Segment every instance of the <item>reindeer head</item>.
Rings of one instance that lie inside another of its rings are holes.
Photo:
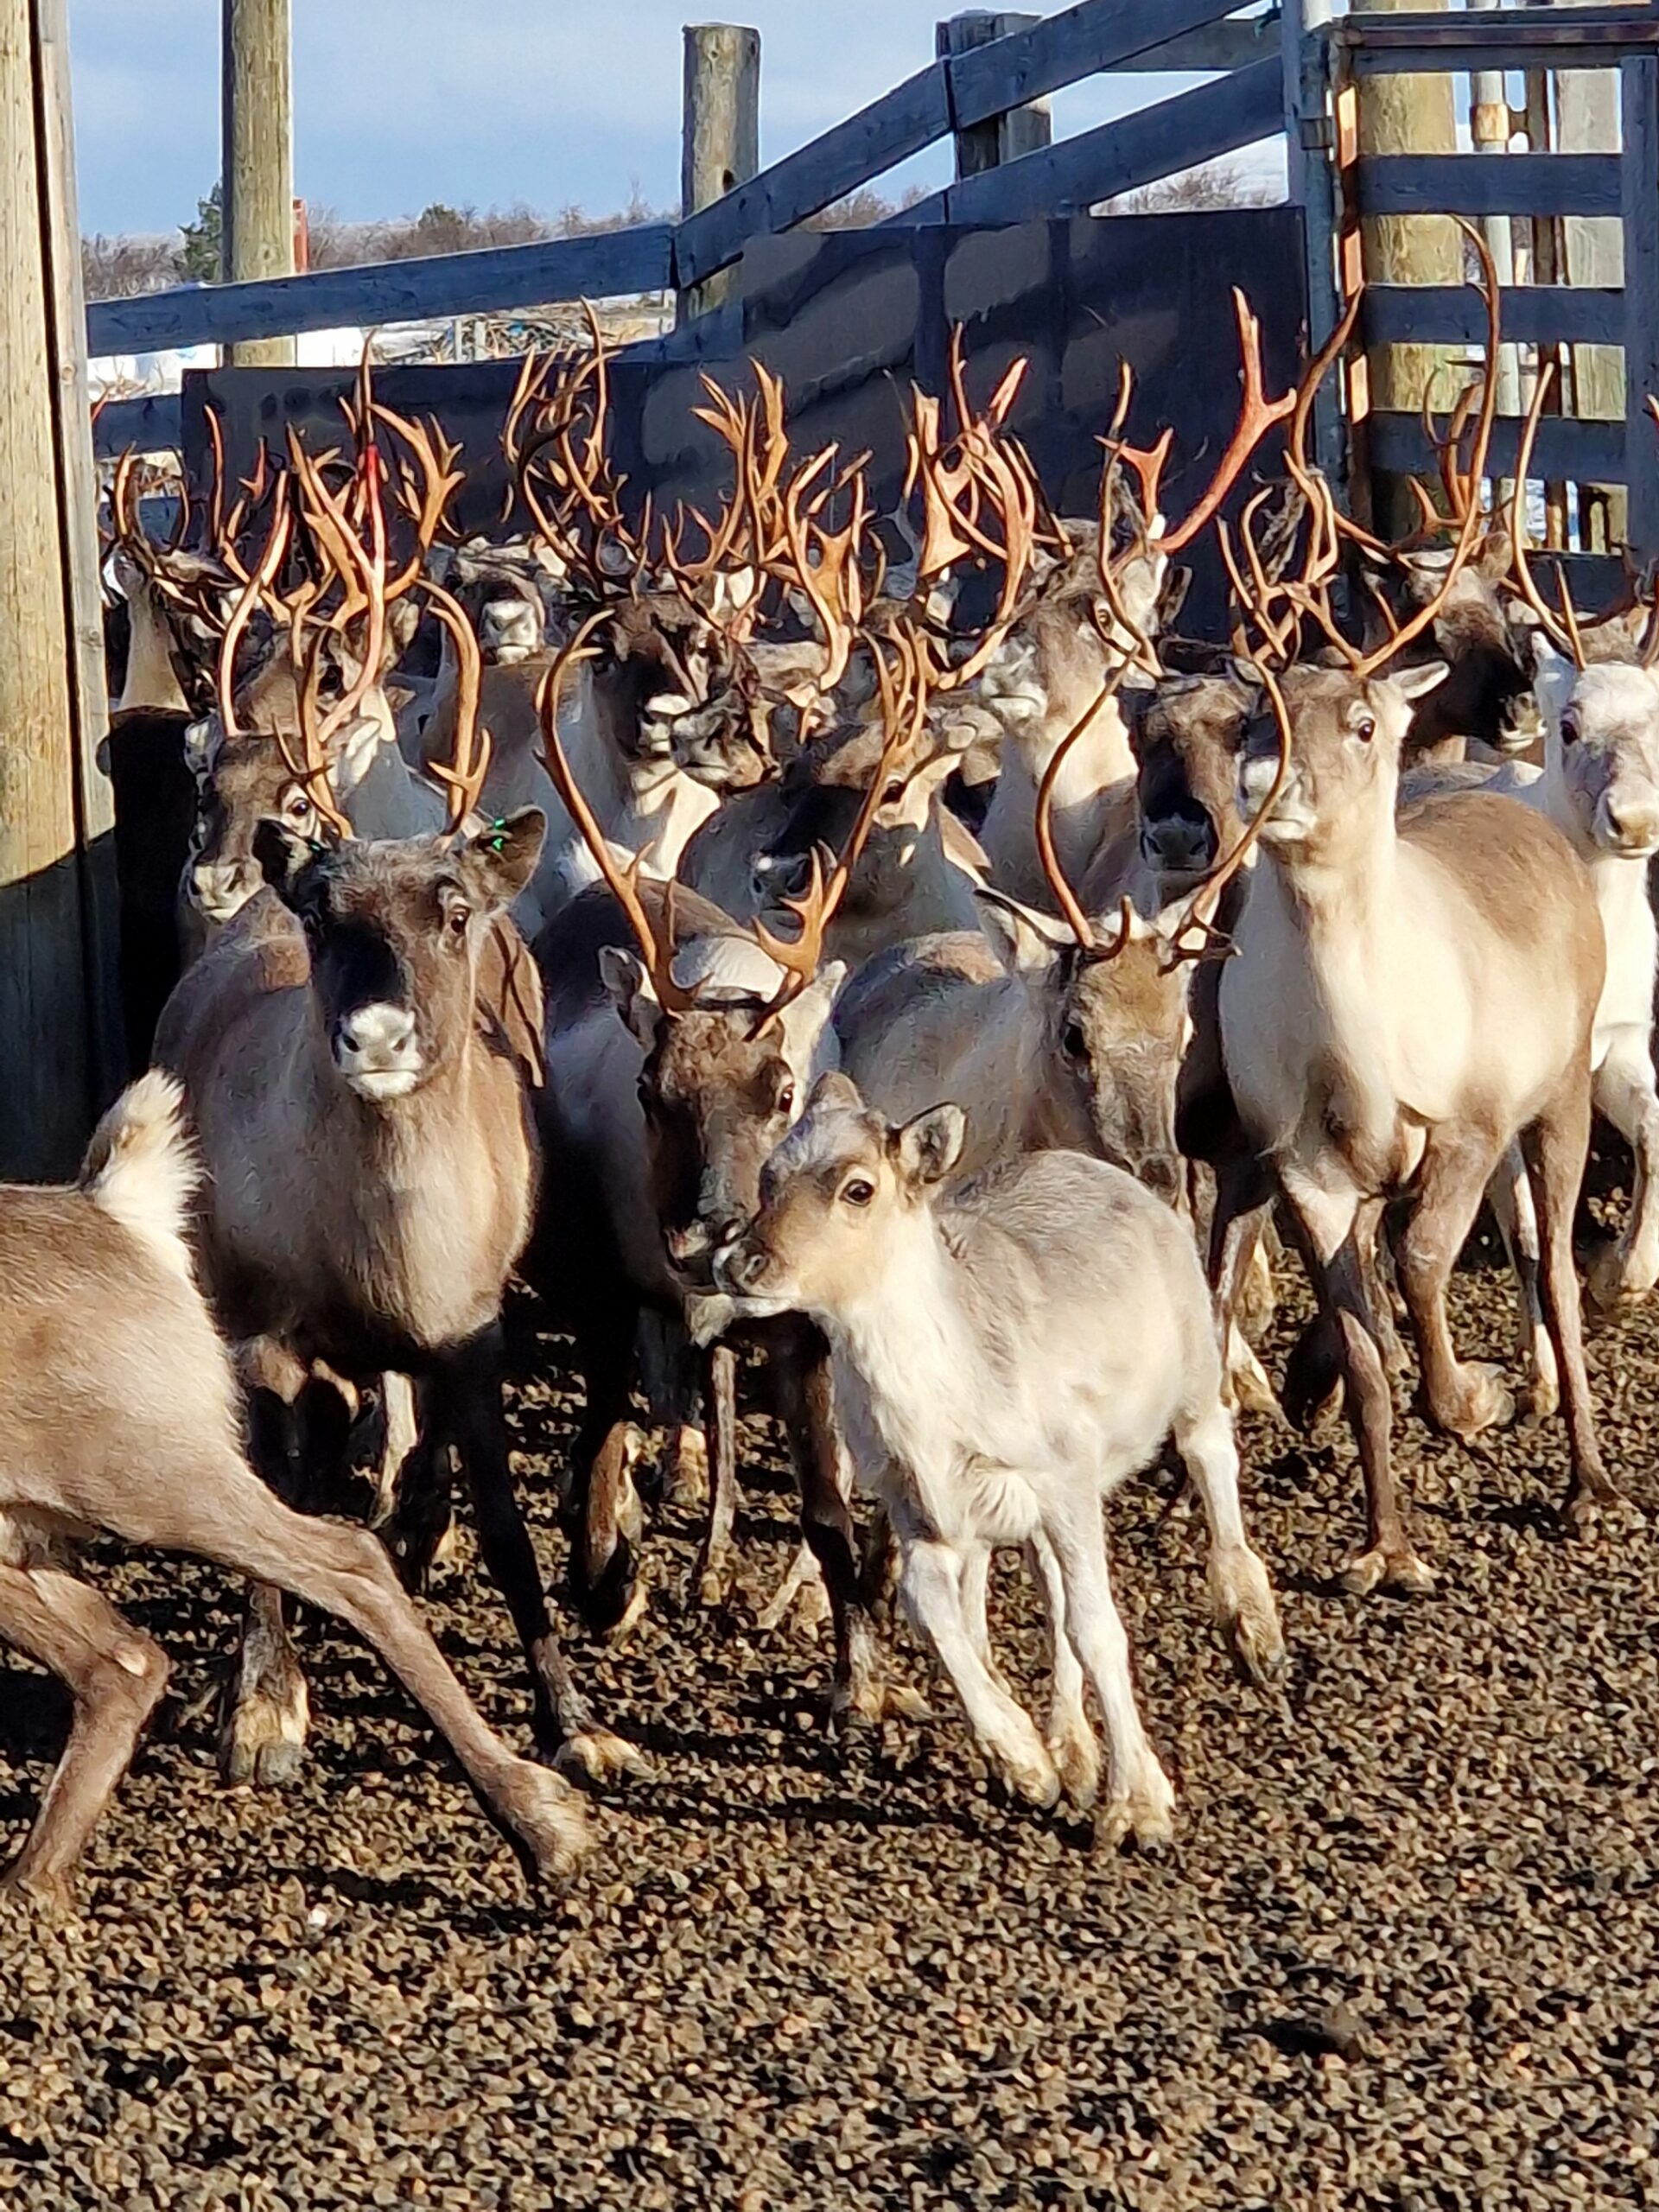
[[[1605,853],[1630,859],[1647,859],[1659,850],[1659,671],[1630,659],[1596,661],[1578,668],[1541,637],[1537,647],[1536,695],[1546,728],[1546,774],[1564,796],[1575,838],[1587,854]]]
[[[1177,1084],[1191,1030],[1188,1004],[1189,965],[1172,957],[1184,915],[1174,904],[1152,922],[1128,910],[1095,926],[1096,944],[1081,946],[1065,927],[995,892],[979,893],[987,936],[1006,969],[1031,995],[1042,1041],[1042,1141],[1049,1146],[1092,1153],[1129,1173],[1173,1204],[1183,1186],[1175,1129]]]
[[[532,876],[545,833],[545,817],[528,807],[480,834],[336,845],[312,855],[279,884],[279,893],[303,925],[310,959],[310,986],[318,1021],[340,1079],[359,1098],[378,1106],[408,1096],[438,1077],[467,1049],[474,1025],[480,961],[491,931]]]
[[[799,1311],[835,1320],[858,1305],[893,1256],[894,1240],[925,1208],[960,1155],[965,1133],[965,1116],[955,1104],[938,1104],[899,1128],[890,1127],[867,1106],[851,1079],[836,1071],[818,1082],[806,1113],[767,1162],[760,1179],[759,1209],[752,1221],[717,1255],[715,1275],[722,1288],[756,1312]]]
[[[1141,859],[1168,892],[1193,887],[1236,843],[1243,827],[1237,810],[1237,759],[1255,694],[1232,675],[1170,677],[1150,691],[1131,695],[1130,739],[1138,766],[1136,797]]]
[[[599,959],[607,994],[645,1054],[638,1090],[645,1123],[650,1192],[671,1270],[684,1289],[705,1293],[713,1289],[712,1255],[754,1210],[761,1166],[801,1112],[817,1076],[835,1059],[835,1039],[829,1016],[846,969],[832,962],[770,1022],[761,1019],[778,987],[779,969],[751,938],[720,932],[688,940],[672,959],[673,1004],[665,1007],[645,960],[632,948],[606,947]]]
[[[1260,843],[1280,855],[1297,855],[1302,861],[1340,865],[1348,854],[1369,851],[1391,834],[1402,753],[1416,700],[1443,678],[1444,664],[1430,664],[1388,676],[1299,664],[1276,680],[1285,709],[1284,723],[1262,702],[1250,718],[1238,765],[1238,810],[1246,823],[1257,823]]]

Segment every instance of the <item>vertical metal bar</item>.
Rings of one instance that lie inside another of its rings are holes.
[[[1623,212],[1624,257],[1626,466],[1629,488],[1629,542],[1644,561],[1659,550],[1659,433],[1645,405],[1649,394],[1659,395],[1659,60],[1645,58],[1626,60],[1620,65]]]
[[[1341,314],[1338,264],[1340,221],[1336,168],[1336,137],[1326,29],[1332,18],[1332,0],[1281,0],[1281,32],[1284,80],[1288,198],[1303,213],[1310,354],[1324,346]],[[1340,395],[1335,378],[1323,389],[1315,408],[1313,425],[1314,458],[1334,486],[1344,483],[1344,444]]]

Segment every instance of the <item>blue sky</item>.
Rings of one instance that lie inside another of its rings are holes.
[[[682,24],[693,12],[683,0],[294,0],[296,189],[310,201],[353,220],[412,214],[434,200],[485,207],[523,201],[549,212],[575,203],[596,214],[620,208],[635,184],[653,206],[677,200]],[[82,229],[111,232],[163,232],[190,217],[218,174],[219,0],[69,0]],[[751,0],[730,12],[762,31],[762,160],[774,160],[887,89],[931,57],[934,22],[951,0]],[[1056,130],[1061,136],[1180,89],[1192,79],[1101,78],[1056,97]],[[938,147],[895,174],[883,188],[944,181],[949,153]]]

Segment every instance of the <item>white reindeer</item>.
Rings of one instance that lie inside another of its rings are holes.
[[[963,1185],[947,1183],[964,1142],[964,1116],[956,1105],[940,1105],[894,1128],[872,1112],[845,1075],[822,1078],[804,1116],[766,1166],[758,1217],[718,1259],[716,1276],[754,1312],[807,1313],[831,1344],[837,1413],[861,1482],[887,1507],[900,1550],[903,1601],[960,1694],[975,1731],[1015,1792],[1044,1807],[1065,1791],[1081,1806],[1096,1796],[1100,1755],[1083,1701],[1085,1675],[1100,1698],[1109,1736],[1106,1800],[1096,1823],[1102,1842],[1164,1840],[1171,1834],[1173,1792],[1146,1733],[1135,1702],[1127,1637],[1110,1590],[1102,1502],[1173,1434],[1209,1518],[1211,1596],[1243,1660],[1258,1679],[1271,1680],[1285,1661],[1277,1614],[1265,1569],[1245,1540],[1237,1497],[1237,1462],[1210,1298],[1189,1233],[1171,1210],[1122,1171],[1067,1152],[1027,1154]],[[999,1545],[1028,1545],[1041,1578],[1053,1643],[1052,1702],[1046,1741],[1008,1690],[992,1658],[983,1605],[991,1552]]]

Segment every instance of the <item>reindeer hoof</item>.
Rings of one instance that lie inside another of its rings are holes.
[[[0,1877],[0,1897],[14,1899],[36,1918],[47,1922],[61,1922],[72,1916],[74,1911],[73,1895],[67,1878],[57,1875],[28,1875],[18,1863]]]
[[[662,1470],[662,1497],[664,1505],[678,1508],[690,1508],[706,1504],[709,1495],[709,1471],[707,1440],[702,1429],[687,1425],[676,1428]]]
[[[556,1755],[555,1768],[561,1774],[576,1772],[593,1782],[601,1783],[620,1778],[648,1779],[652,1771],[649,1761],[642,1751],[610,1731],[594,1726],[569,1737]]]
[[[309,1704],[303,1678],[296,1669],[275,1688],[255,1687],[243,1689],[236,1698],[221,1737],[219,1761],[222,1779],[230,1786],[282,1787],[296,1780],[303,1764]]]
[[[1218,1621],[1241,1666],[1259,1687],[1268,1690],[1282,1679],[1288,1663],[1276,1604],[1264,1564],[1254,1553],[1245,1548],[1224,1554],[1213,1561],[1210,1575],[1212,1599]]]
[[[1149,1759],[1147,1770],[1128,1789],[1115,1791],[1096,1815],[1094,1845],[1097,1855],[1116,1853],[1131,1840],[1141,1851],[1155,1851],[1173,1842],[1174,1791],[1156,1760]]]
[[[500,1791],[500,1810],[512,1833],[516,1852],[530,1880],[557,1878],[568,1874],[594,1844],[591,1819],[574,1790],[556,1775],[526,1760],[515,1760]]]
[[[1586,1294],[1599,1314],[1607,1318],[1630,1310],[1642,1303],[1654,1288],[1651,1280],[1643,1281],[1632,1267],[1630,1258],[1617,1240],[1604,1245],[1591,1262],[1585,1278]]]
[[[1339,1577],[1341,1587],[1350,1594],[1364,1597],[1382,1588],[1414,1595],[1427,1594],[1435,1587],[1434,1573],[1408,1543],[1394,1547],[1377,1546],[1355,1558]]]
[[[734,1575],[731,1562],[726,1558],[709,1558],[705,1554],[698,1560],[693,1577],[698,1604],[709,1610],[719,1610],[728,1606],[733,1594]]]
[[[1616,1522],[1639,1522],[1643,1517],[1639,1505],[1605,1474],[1599,1478],[1577,1478],[1562,1505],[1562,1517],[1573,1534],[1586,1534],[1606,1519]]]
[[[1487,1362],[1468,1363],[1463,1369],[1458,1403],[1448,1408],[1440,1425],[1466,1445],[1487,1432],[1510,1425],[1516,1417],[1516,1401],[1501,1369]]]
[[[1525,1388],[1523,1397],[1526,1416],[1529,1421],[1542,1422],[1554,1418],[1560,1409],[1560,1397],[1559,1380],[1554,1375],[1534,1374]]]
[[[1050,1734],[1046,1747],[1053,1761],[1065,1802],[1079,1813],[1091,1810],[1097,1798],[1101,1772],[1100,1750],[1092,1731],[1085,1724],[1060,1734]]]
[[[837,1685],[831,1696],[829,1719],[832,1732],[856,1724],[880,1726],[891,1720],[920,1723],[930,1722],[937,1717],[925,1696],[912,1686],[884,1680],[868,1680],[856,1686]]]

